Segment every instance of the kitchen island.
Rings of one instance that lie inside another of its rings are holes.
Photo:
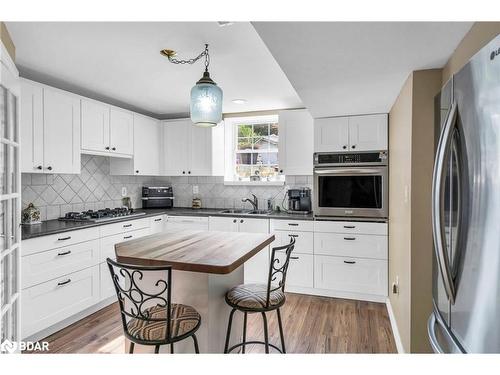
[[[226,291],[235,285],[242,284],[244,279],[243,264],[257,253],[265,249],[275,238],[273,234],[264,234],[232,232],[178,230],[164,232],[117,244],[115,250],[118,262],[137,265],[171,265],[173,270],[172,279],[172,302],[191,305],[200,313],[202,321],[197,334],[201,353],[222,353],[230,310],[224,299]],[[242,318],[236,314],[233,320],[232,342],[236,343],[240,339],[242,330]],[[190,353],[194,351],[191,340],[185,340],[175,344],[175,353]],[[136,352],[153,352],[154,347],[136,345]],[[169,352],[169,346],[162,346],[161,352]],[[157,282],[152,274],[151,282]]]

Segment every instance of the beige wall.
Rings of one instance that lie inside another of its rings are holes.
[[[412,119],[411,176],[411,295],[411,353],[431,352],[427,336],[427,321],[432,309],[432,255],[433,250],[431,206],[432,180],[434,157],[434,98],[441,88],[442,69],[418,71],[413,73]]]
[[[389,148],[390,154],[389,205],[390,209],[389,222],[389,280],[391,285],[399,279],[399,294],[393,294],[391,288],[390,299],[404,351],[413,353],[430,352],[427,336],[426,323],[432,308],[432,256],[431,195],[434,152],[434,98],[441,86],[442,71],[438,69],[413,72],[405,83],[389,114]]]
[[[412,104],[413,82],[413,74],[411,74],[405,83],[389,114],[389,168],[390,174],[389,183],[389,281],[391,285],[399,277],[399,294],[392,294],[392,288],[389,288],[390,292],[389,296],[405,353],[410,351],[410,246],[411,216],[410,197],[411,175]]]
[[[0,21],[0,39],[3,44],[6,48],[13,61],[15,61],[15,47],[13,42],[4,23]]]
[[[492,39],[500,33],[500,22],[475,22],[469,31],[455,50],[443,69],[442,76],[442,82],[443,84],[456,72],[478,51]]]

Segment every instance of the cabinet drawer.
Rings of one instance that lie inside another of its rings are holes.
[[[387,259],[388,247],[388,240],[386,236],[373,235],[351,234],[321,233],[314,233],[314,245],[315,243],[314,253],[318,255],[329,255],[381,259]]]
[[[166,222],[166,215],[162,215],[160,216],[156,216],[151,218],[150,221],[151,234],[163,232],[165,228]]]
[[[289,244],[291,237],[295,238],[296,243],[294,248],[293,253],[312,254],[314,249],[313,244],[313,232],[287,231],[275,231],[276,241],[274,246],[283,246]]]
[[[100,251],[99,262],[105,262],[108,257],[112,259],[116,259],[115,248],[115,244],[146,236],[150,234],[150,229],[148,228],[133,231],[119,234],[102,238],[101,237],[100,244]]]
[[[314,260],[314,287],[320,289],[334,290],[337,291],[387,296],[387,286],[388,270],[387,261],[383,260],[351,258],[315,255]]]
[[[100,228],[101,232],[101,237],[103,237],[136,230],[144,228],[149,228],[150,224],[150,218],[141,218],[143,219],[130,220],[101,226]]]
[[[278,230],[282,230],[303,231],[313,231],[313,221],[303,220],[287,220],[271,219],[271,231]]]
[[[21,302],[22,304],[22,338],[25,338],[67,318],[99,302],[99,266],[98,265],[60,277],[26,289],[22,290]]]
[[[203,217],[181,216],[167,216],[167,224],[166,226],[167,230],[203,230],[208,231],[208,217]]]
[[[290,260],[289,267],[287,273],[286,283],[286,287],[296,287],[313,288],[313,255],[309,254],[296,254],[292,252]],[[285,253],[281,251],[277,252],[277,256],[280,260],[281,265],[285,258]]]
[[[99,238],[99,227],[94,227],[90,228],[50,235],[35,238],[22,241],[22,256],[26,256],[32,254],[44,251],[66,246]]]
[[[113,283],[108,265],[106,262],[99,264],[100,278],[100,300],[104,300],[116,295],[115,287]]]
[[[98,264],[99,250],[99,240],[95,240],[33,254],[28,256],[22,257],[21,261],[22,273],[22,289],[71,273]]]
[[[388,227],[387,223],[356,222],[340,221],[314,221],[314,232],[341,233],[354,233],[365,234],[388,235]]]

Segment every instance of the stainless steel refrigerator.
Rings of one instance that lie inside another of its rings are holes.
[[[429,319],[428,332],[431,345],[436,353],[500,353],[500,34],[472,58],[444,87],[436,99],[436,127],[439,132],[433,178],[433,233],[435,249],[433,263],[433,300],[434,310]]]

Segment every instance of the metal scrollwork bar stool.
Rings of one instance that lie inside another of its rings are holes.
[[[286,353],[284,336],[280,309],[284,304],[286,299],[284,291],[288,266],[295,243],[295,238],[292,238],[290,243],[284,246],[276,247],[272,249],[271,261],[270,265],[267,285],[263,284],[245,284],[236,286],[232,288],[226,293],[225,300],[232,309],[230,313],[226,337],[224,353],[229,353],[235,349],[241,347],[244,354],[245,348],[247,344],[260,344],[265,345],[265,352],[269,353],[270,346],[281,353]],[[250,313],[261,313],[263,319],[264,329],[264,341],[246,341],[246,335],[247,315]],[[236,311],[244,312],[243,342],[229,347],[230,336],[233,316]],[[268,326],[266,313],[276,309],[280,334],[281,345],[281,349],[274,345],[269,343]]]
[[[172,303],[172,271],[171,266],[137,266],[118,263],[108,258],[107,261],[118,299],[125,337],[131,341],[129,353],[133,353],[135,344],[155,346],[155,353],[159,353],[160,345],[170,345],[170,352],[174,354],[174,343],[189,337],[193,338],[195,352],[199,353],[198,341],[195,334],[201,323],[201,318],[198,312],[191,306]],[[160,276],[154,284],[148,280],[156,279],[156,275]],[[155,275],[153,277],[144,279],[145,274]]]

